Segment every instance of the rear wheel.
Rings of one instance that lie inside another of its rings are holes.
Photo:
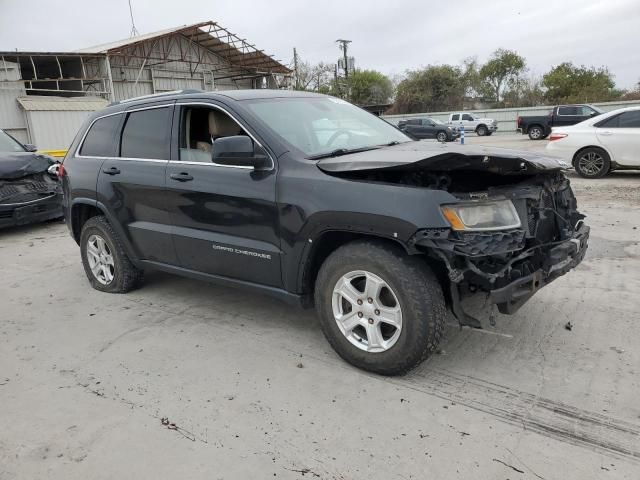
[[[446,132],[442,131],[441,131],[437,133],[436,138],[439,142],[446,142],[448,139]]]
[[[478,136],[483,136],[487,135],[488,131],[487,127],[483,125],[481,125],[477,127],[476,132]]]
[[[125,293],[137,287],[142,279],[143,272],[132,264],[126,254],[118,236],[104,216],[96,216],[89,219],[82,227],[80,243],[82,260],[85,272],[93,288],[104,292],[115,293]]]
[[[535,125],[530,127],[528,131],[528,135],[531,140],[539,140],[544,138],[545,137],[543,128],[540,126]]]
[[[574,167],[576,171],[581,177],[593,179],[605,176],[610,171],[610,159],[608,154],[602,149],[595,147],[590,147],[579,152],[574,159]]]
[[[370,241],[360,241],[338,248],[322,265],[316,281],[315,300],[322,330],[330,344],[343,359],[359,368],[384,375],[399,375],[407,372],[422,362],[435,349],[441,338],[444,325],[445,313],[444,297],[439,283],[429,268],[418,258],[413,258],[392,247]]]

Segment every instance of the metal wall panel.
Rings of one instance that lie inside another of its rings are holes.
[[[72,142],[80,127],[85,120],[92,112],[88,111],[30,111],[26,113],[29,125],[31,136],[31,143],[35,144],[40,150],[50,150],[67,149]]]

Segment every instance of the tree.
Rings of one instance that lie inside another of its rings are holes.
[[[385,104],[390,101],[393,94],[393,86],[388,77],[381,73],[374,70],[355,70],[350,73],[348,80],[348,85],[350,92],[350,101],[356,104],[363,105],[370,105]]]
[[[490,93],[496,102],[500,102],[504,90],[518,78],[526,69],[525,59],[519,55],[514,51],[503,49],[498,49],[492,55],[490,59],[480,68],[479,75],[483,82],[486,93]]]
[[[621,91],[614,89],[615,85],[611,73],[604,67],[597,68],[593,67],[575,66],[570,62],[565,62],[554,67],[543,76],[542,84],[546,88],[545,99],[551,103],[572,103],[606,101],[616,99],[623,95]]]
[[[294,71],[294,75],[293,84],[294,90],[306,90],[319,91],[331,89],[333,78],[334,65],[323,62],[316,64],[312,64],[307,61],[302,60],[294,48],[294,57],[293,61]]]
[[[435,66],[428,66],[420,70],[408,71],[406,78],[399,83],[396,94],[396,99],[393,109],[393,113],[411,113],[430,112],[462,108],[462,104],[465,87],[460,68],[456,66],[446,65],[439,65]]]
[[[516,107],[524,107],[544,105],[544,92],[540,79],[532,77],[517,77],[512,83],[507,91],[503,95],[503,100],[505,105]]]

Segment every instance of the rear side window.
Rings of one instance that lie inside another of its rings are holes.
[[[164,107],[130,112],[127,116],[122,134],[120,146],[120,157],[148,159],[155,159],[168,160],[170,151],[169,139],[170,111],[170,107]]]
[[[110,157],[115,155],[116,145],[115,137],[117,129],[121,119],[121,115],[113,115],[101,118],[95,121],[90,128],[83,142],[79,154],[85,156]]]
[[[460,116],[459,114],[453,114],[451,120],[454,121],[458,121]]]
[[[578,115],[578,107],[574,106],[564,106],[558,108],[558,115],[565,116],[569,116]]]
[[[626,112],[619,114],[598,123],[594,126],[601,128],[640,128],[640,110],[636,111]]]
[[[640,109],[635,111],[625,112],[619,115],[619,121],[618,128],[640,128]]]

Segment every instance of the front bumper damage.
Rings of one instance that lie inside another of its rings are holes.
[[[42,222],[63,216],[62,203],[62,191],[59,182],[45,172],[26,176],[22,178],[13,180],[0,180],[0,228]]]
[[[503,231],[479,232],[455,232],[448,229],[428,229],[419,231],[413,239],[415,247],[428,253],[444,264],[449,279],[451,307],[454,314],[462,325],[481,327],[480,321],[466,313],[462,306],[462,300],[473,295],[482,295],[502,313],[513,314],[540,289],[577,266],[583,260],[588,246],[589,228],[583,221],[584,216],[577,211],[575,198],[570,188],[568,180],[561,174],[542,176],[521,184],[494,188],[482,193],[487,199],[509,198],[514,204],[521,221],[520,228]],[[456,195],[463,201],[478,193]]]

